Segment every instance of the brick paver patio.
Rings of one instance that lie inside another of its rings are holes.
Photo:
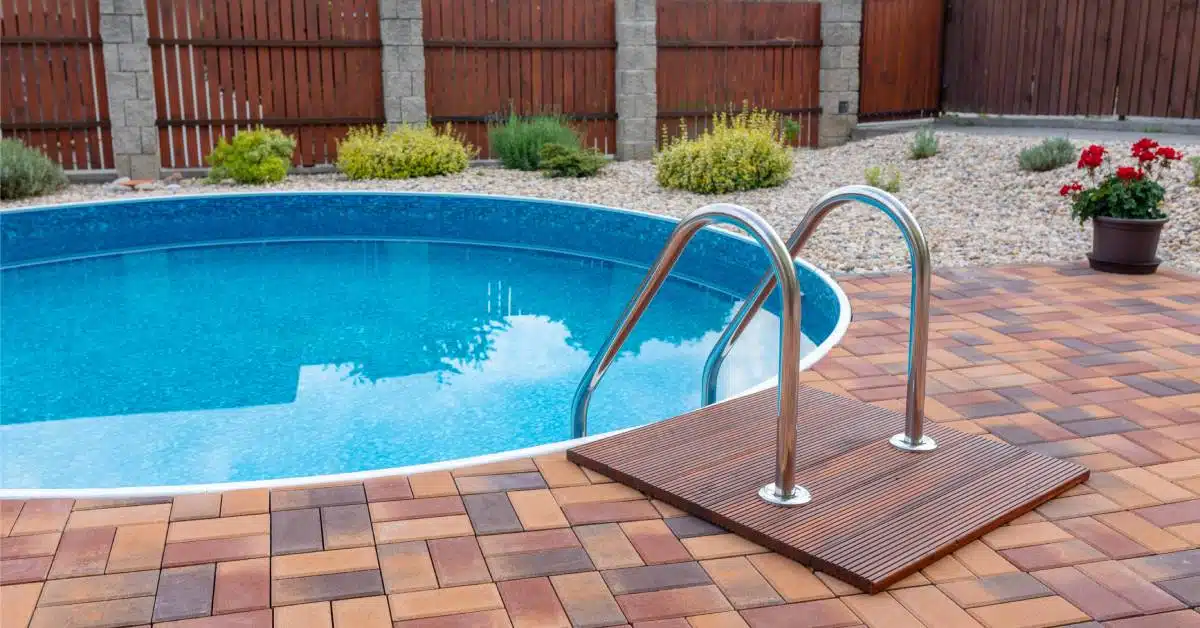
[[[1126,628],[1200,626],[1200,521],[1200,279],[1168,272],[1145,278],[1098,275],[1078,266],[943,271],[936,276],[928,410],[931,420],[1083,463],[1094,471],[1087,484],[944,558],[878,596],[869,596],[567,462],[563,455],[349,485],[134,500],[49,500],[0,503],[0,625],[230,627],[444,628],[633,626],[637,628],[828,627],[1112,626]],[[909,280],[906,276],[843,279],[856,311],[847,340],[804,378],[816,387],[902,410]]]

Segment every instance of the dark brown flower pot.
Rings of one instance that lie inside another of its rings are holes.
[[[1092,220],[1094,226],[1093,249],[1088,256],[1091,268],[1097,271],[1124,274],[1151,274],[1155,272],[1161,261],[1156,255],[1161,230],[1168,219],[1125,219],[1105,217],[1097,217]]]

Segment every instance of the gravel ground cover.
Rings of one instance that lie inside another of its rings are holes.
[[[178,191],[116,192],[99,185],[74,185],[54,195],[0,204],[0,209],[31,205],[177,193],[225,192],[243,190],[298,190],[375,189],[522,195],[599,204],[680,216],[709,202],[736,202],[764,215],[786,238],[813,201],[837,186],[863,183],[866,166],[893,164],[903,176],[899,196],[916,214],[930,242],[936,267],[1079,261],[1090,248],[1090,228],[1071,222],[1066,204],[1056,191],[1079,174],[1072,165],[1046,174],[1019,171],[1015,157],[1021,148],[1037,143],[1037,138],[983,136],[941,131],[941,154],[921,162],[906,159],[912,134],[879,137],[829,149],[796,151],[793,178],[782,187],[718,196],[705,196],[659,188],[650,162],[617,162],[593,179],[547,179],[538,174],[478,166],[454,176],[398,181],[349,182],[337,174],[293,175],[278,185],[259,187],[212,185],[196,180],[185,180]],[[839,209],[824,222],[802,255],[831,272],[875,272],[907,268],[907,254],[898,230],[874,210],[856,206]],[[1184,162],[1163,176],[1171,220],[1164,231],[1159,253],[1166,265],[1200,274],[1200,190],[1186,186],[1191,170]],[[1176,147],[1189,156],[1200,154],[1200,142]],[[1121,157],[1127,151],[1123,142],[1109,147]]]

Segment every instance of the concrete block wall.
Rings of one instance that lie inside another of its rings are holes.
[[[425,94],[425,65],[421,0],[379,0],[379,13],[382,50],[383,91],[385,118],[389,125],[424,123],[427,119],[427,110]]]
[[[149,47],[147,43],[148,29],[144,0],[100,0],[100,27],[102,42],[115,167],[120,175],[138,179],[157,179],[160,172],[154,89]]]
[[[617,43],[615,88],[616,92],[617,124],[617,159],[648,159],[653,155],[657,133],[657,99],[656,80],[657,58],[656,21],[656,0],[615,0],[615,18]]]
[[[820,82],[820,104],[822,108],[819,143],[821,147],[841,144],[848,141],[857,122],[860,77],[859,70],[863,0],[822,0],[822,20],[821,27],[823,46],[821,51]]]

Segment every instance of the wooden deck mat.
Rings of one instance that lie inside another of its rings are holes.
[[[940,445],[933,453],[907,453],[892,448],[886,440],[903,429],[902,415],[865,403],[801,387],[798,427],[798,483],[813,493],[810,504],[785,509],[762,502],[756,495],[761,485],[773,480],[776,419],[776,388],[769,389],[571,449],[567,458],[821,571],[825,571],[868,592],[877,592],[1088,478],[1087,468],[927,422],[927,431]]]

